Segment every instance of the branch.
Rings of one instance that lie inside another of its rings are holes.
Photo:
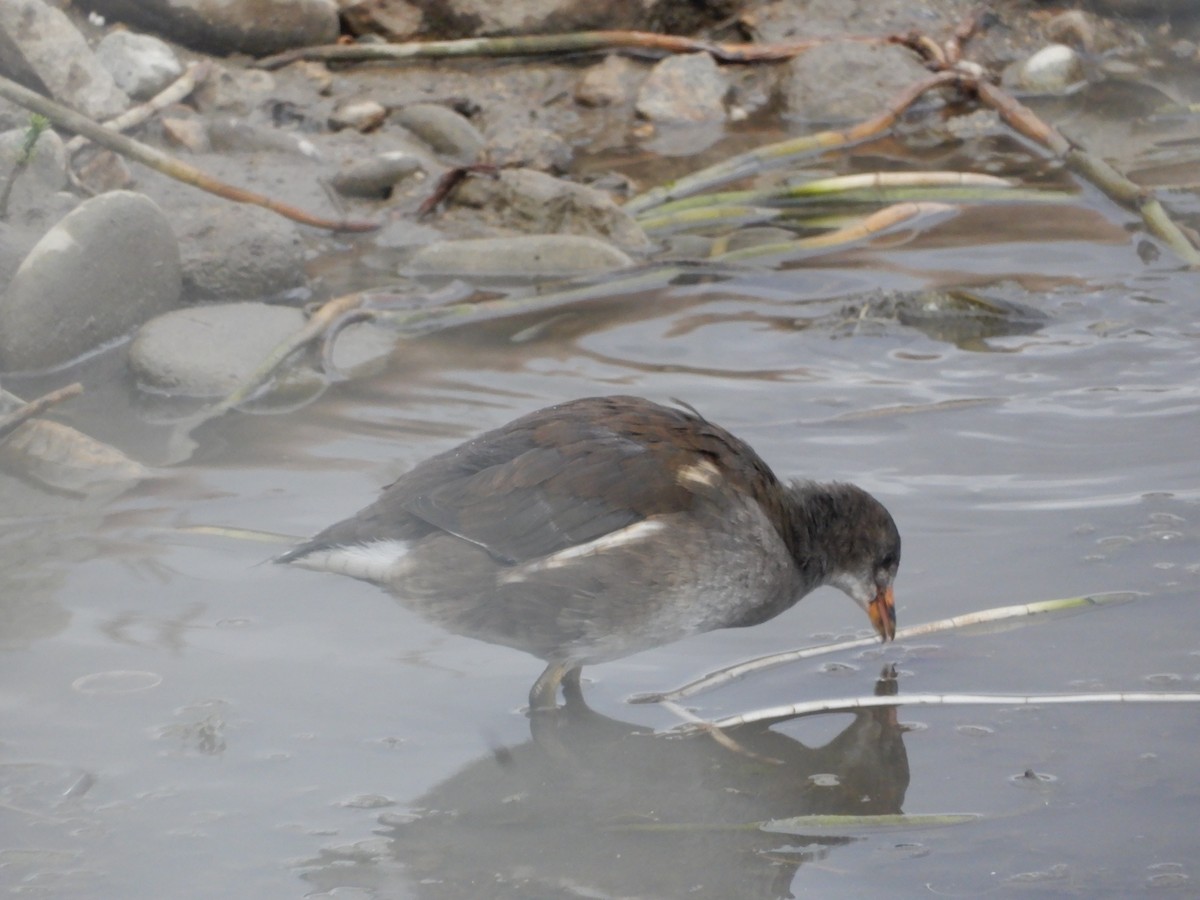
[[[1188,692],[1109,692],[1105,693],[1031,694],[924,694],[859,697],[805,702],[774,707],[726,717],[703,724],[702,730],[717,729],[728,729],[766,720],[784,719],[824,712],[850,712],[861,709],[898,706],[947,706],[970,705],[1035,706],[1112,703],[1200,703],[1200,693]],[[700,727],[690,723],[678,728],[684,731],[692,731]]]
[[[46,117],[59,126],[85,136],[100,145],[137,161],[180,181],[230,200],[262,206],[293,221],[323,229],[342,232],[366,232],[379,228],[376,223],[357,221],[335,221],[322,218],[262,195],[224,183],[201,170],[152,147],[105,128],[92,120],[0,75],[0,96]]]
[[[155,96],[141,104],[132,107],[120,115],[102,124],[104,128],[114,131],[125,131],[144,122],[157,112],[186,98],[200,84],[207,78],[212,68],[211,60],[190,63],[178,79]],[[68,159],[85,146],[90,140],[82,134],[78,134],[64,145]]]
[[[994,608],[900,629],[896,632],[894,640],[900,641],[976,625],[1036,615],[1110,605],[1131,600],[1138,595],[1127,592],[1114,592],[1073,598],[1051,600]],[[715,671],[677,689],[662,693],[637,695],[629,699],[629,703],[647,703],[679,700],[703,691],[718,687],[738,679],[749,673],[800,660],[847,650],[880,645],[877,637],[871,637],[762,656]]]
[[[754,173],[771,164],[777,164],[801,155],[839,149],[876,137],[888,130],[926,92],[940,87],[960,83],[960,74],[953,72],[941,72],[910,86],[895,97],[881,114],[846,130],[821,132],[759,147],[631,198],[624,206],[625,211],[636,216],[665,203],[693,195]]]
[[[1191,268],[1200,267],[1200,251],[1171,218],[1153,193],[1133,182],[1106,162],[1070,141],[1055,128],[1042,120],[1031,110],[998,86],[980,80],[976,87],[979,98],[998,113],[1006,123],[1024,136],[1046,148],[1062,160],[1067,167],[1096,186],[1115,202],[1138,213],[1149,231],[1160,239]]]
[[[738,63],[788,60],[816,46],[841,41],[882,44],[890,42],[892,38],[860,36],[825,37],[778,43],[723,43],[657,33],[621,30],[600,30],[561,34],[505,36],[382,44],[329,45],[300,48],[259,60],[256,65],[261,68],[276,69],[301,60],[354,62],[477,57],[518,56],[607,51],[621,49],[649,50],[664,53],[683,53],[706,52],[719,62]]]
[[[82,385],[77,382],[50,392],[34,400],[27,403],[10,413],[0,418],[0,441],[7,437],[20,426],[30,419],[36,417],[52,407],[66,400],[81,394],[83,390]]]

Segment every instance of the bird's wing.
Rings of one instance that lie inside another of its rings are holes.
[[[393,484],[381,499],[438,528],[484,547],[499,560],[516,564],[596,539],[651,516],[686,509],[693,496],[672,480],[673,455],[650,451],[646,445],[601,423],[573,424],[568,437],[545,434],[552,422],[535,427],[510,429],[507,433],[464,445],[446,458],[433,458]]]

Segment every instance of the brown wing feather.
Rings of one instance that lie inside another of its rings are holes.
[[[479,545],[504,563],[515,563],[535,559],[602,536],[646,518],[686,510],[697,501],[696,485],[683,486],[676,478],[679,470],[707,459],[720,467],[721,477],[744,491],[776,483],[775,477],[751,449],[733,436],[693,414],[631,397],[586,398],[540,410],[425,461],[390,485],[376,502],[354,517],[328,529],[305,546],[396,538],[410,541],[437,528]],[[737,467],[721,466],[720,460],[734,459]]]

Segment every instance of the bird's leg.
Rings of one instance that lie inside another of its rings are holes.
[[[564,699],[569,702],[574,701],[582,701],[581,674],[582,666],[575,666],[565,672],[561,682],[563,691]]]
[[[545,710],[553,710],[557,708],[557,694],[560,683],[574,671],[574,685],[578,688],[578,667],[572,668],[569,664],[562,662],[551,662],[538,678],[530,690],[529,699],[530,712],[535,712]]]

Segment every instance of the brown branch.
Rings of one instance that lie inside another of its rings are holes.
[[[875,137],[886,131],[925,93],[939,87],[960,83],[962,76],[952,70],[935,74],[910,86],[890,101],[882,113],[845,131],[825,131],[759,147],[645,192],[628,200],[623,208],[632,215],[639,216],[665,203],[697,194],[757,172],[764,168],[803,154],[827,152],[843,148]]]
[[[1153,192],[1136,184],[1105,161],[1072,142],[1001,88],[979,79],[975,88],[980,99],[999,114],[1003,120],[1022,135],[1048,149],[1072,171],[1099,187],[1113,201],[1139,214],[1149,231],[1169,246],[1172,251],[1191,267],[1200,267],[1200,250],[1169,216]]]
[[[275,69],[300,60],[355,62],[488,56],[518,56],[634,49],[671,53],[707,52],[720,62],[738,63],[788,60],[816,46],[841,41],[887,43],[889,38],[862,36],[825,37],[778,43],[721,43],[674,35],[622,30],[603,30],[563,34],[473,38],[439,41],[421,41],[392,44],[370,44],[330,45],[300,48],[262,59],[255,65],[267,69]]]
[[[28,420],[37,416],[54,406],[66,400],[81,394],[83,389],[81,384],[77,382],[48,393],[23,405],[12,412],[0,418],[0,441],[6,438]]]
[[[366,294],[358,292],[331,299],[315,310],[303,327],[279,343],[263,361],[261,365],[225,398],[213,406],[203,411],[203,418],[207,420],[234,408],[253,396],[293,353],[322,337],[331,325],[346,321],[346,316],[362,307],[367,298]]]
[[[469,165],[454,167],[443,174],[428,197],[418,207],[416,214],[418,219],[423,218],[444,202],[455,188],[473,174],[484,174],[493,176],[498,173],[500,167],[490,164],[477,163]]]
[[[59,126],[85,136],[97,144],[142,163],[175,179],[229,200],[261,206],[294,221],[326,230],[345,232],[364,232],[376,230],[380,225],[370,222],[326,219],[260,194],[227,184],[201,170],[152,147],[105,128],[92,120],[0,75],[0,96],[46,117]]]

